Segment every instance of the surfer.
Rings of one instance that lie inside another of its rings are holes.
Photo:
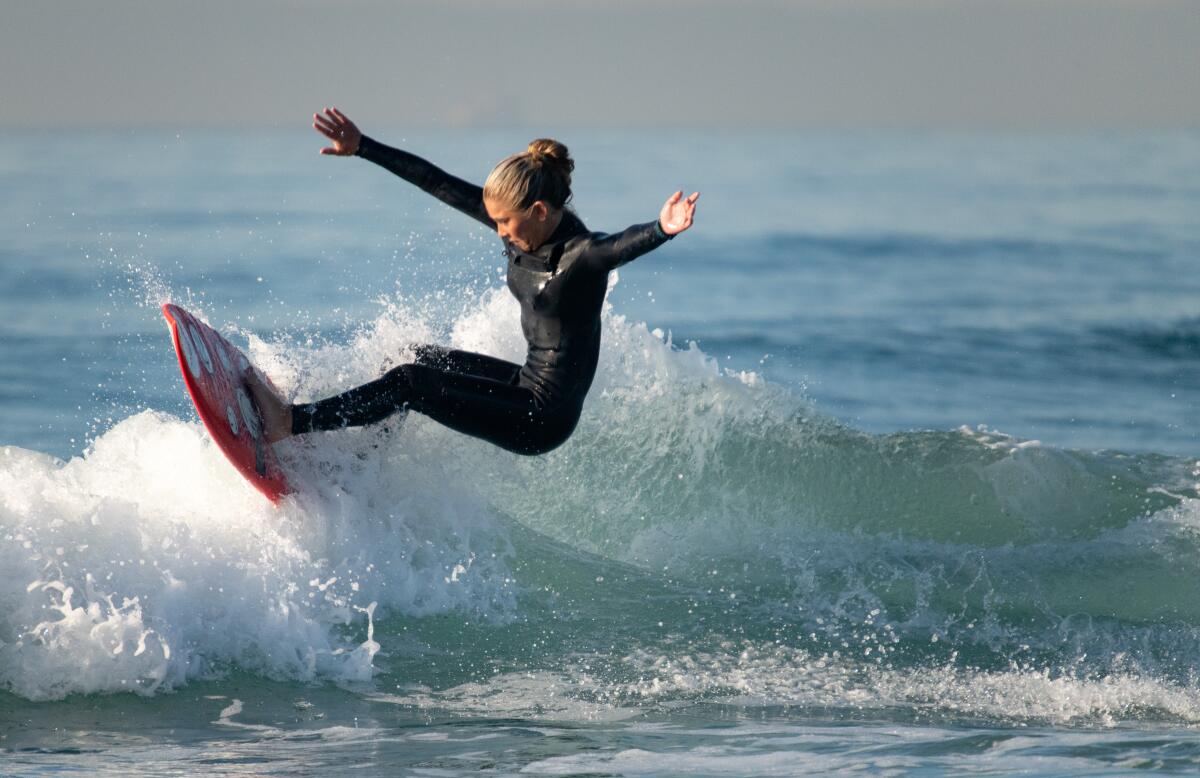
[[[251,372],[246,378],[262,414],[268,439],[272,442],[296,434],[371,424],[409,407],[453,429],[523,455],[544,454],[565,442],[574,430],[597,368],[601,331],[600,317],[609,272],[665,243],[691,226],[699,192],[684,198],[681,190],[668,197],[657,219],[612,235],[590,232],[569,206],[574,164],[565,145],[550,139],[533,140],[524,152],[511,155],[495,166],[482,188],[455,177],[414,155],[367,138],[339,109],[329,108],[314,116],[313,127],[332,142],[321,154],[362,157],[379,165],[497,232],[507,257],[507,286],[520,303],[522,329],[529,349],[523,366],[480,354],[429,345],[416,347],[413,363],[394,368],[377,380],[313,403],[288,405]]]

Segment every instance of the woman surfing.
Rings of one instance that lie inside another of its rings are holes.
[[[416,347],[413,363],[398,366],[374,381],[317,402],[289,405],[250,372],[246,377],[263,417],[267,438],[271,443],[292,435],[372,424],[408,407],[446,426],[521,455],[543,454],[566,442],[575,428],[597,368],[601,333],[600,316],[610,271],[662,245],[691,226],[699,193],[684,198],[679,190],[666,200],[657,219],[611,235],[589,231],[569,206],[574,164],[565,145],[549,139],[533,140],[525,151],[509,156],[495,166],[482,188],[452,176],[422,158],[368,138],[336,107],[314,115],[314,128],[332,142],[321,154],[362,157],[381,166],[497,232],[508,258],[507,285],[520,304],[522,329],[528,348],[524,364],[519,365],[485,355],[430,345]]]

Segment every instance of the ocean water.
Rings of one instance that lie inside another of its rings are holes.
[[[576,210],[597,231],[649,220],[675,187],[703,191],[694,230],[613,275],[600,368],[576,436],[549,456],[521,459],[412,415],[374,427],[285,441],[277,449],[302,490],[276,509],[242,482],[207,438],[188,402],[158,306],[169,299],[190,308],[244,349],[291,398],[307,401],[371,379],[428,341],[520,360],[524,348],[496,237],[365,161],[318,157],[318,137],[301,132],[62,131],[0,134],[0,691],[0,775],[480,775],[1124,774],[1200,770],[1200,462],[1196,461],[1200,365],[1200,133],[858,134],[559,132],[577,157]],[[551,129],[425,134],[370,130],[478,181],[494,161]]]

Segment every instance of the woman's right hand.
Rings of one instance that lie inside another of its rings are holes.
[[[332,142],[333,146],[321,148],[320,153],[327,155],[352,156],[357,152],[361,140],[362,134],[355,124],[335,107],[324,109],[323,113],[313,114],[313,127]]]

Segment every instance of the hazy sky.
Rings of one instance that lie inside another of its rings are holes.
[[[796,0],[792,2],[663,0],[584,2],[529,0],[382,2],[371,0],[0,0],[0,127],[70,125],[303,126],[311,111],[333,103],[372,125],[453,126],[485,125],[882,127],[1200,127],[1200,0]]]

